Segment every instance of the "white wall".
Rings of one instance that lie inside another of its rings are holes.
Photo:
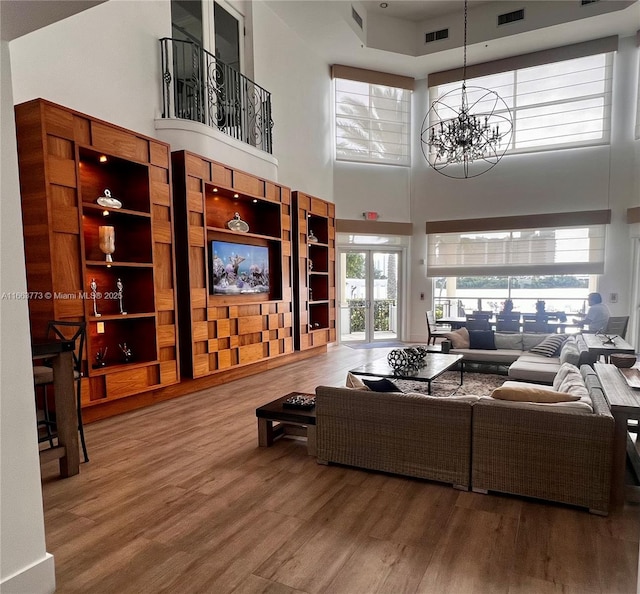
[[[54,592],[55,580],[53,557],[46,552],[33,385],[27,301],[5,297],[0,300],[0,335],[2,339],[0,351],[0,484],[0,590],[5,594],[24,592],[34,594]],[[23,243],[21,229],[21,217],[11,80],[11,69],[8,43],[1,41],[1,135],[0,270],[0,293],[25,293],[26,285]]]
[[[342,219],[362,219],[363,212],[370,211],[379,212],[381,222],[409,222],[411,213],[410,198],[411,168],[387,165],[377,165],[361,163],[335,162],[334,169],[334,190],[336,206],[336,217]]]
[[[11,45],[11,54],[15,104],[40,97],[146,135],[154,136],[154,120],[161,112],[160,59],[159,39],[171,34],[170,2],[160,0],[130,1],[112,0],[13,41]]]
[[[272,94],[274,156],[279,160],[279,182],[323,199],[333,201],[333,177],[331,141],[331,102],[329,65],[321,59],[263,2],[254,2],[253,7],[255,81],[269,90]]]

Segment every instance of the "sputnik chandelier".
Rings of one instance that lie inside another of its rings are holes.
[[[421,133],[421,147],[426,160],[433,169],[447,177],[461,179],[475,177],[488,171],[498,163],[508,148],[512,132],[512,118],[509,108],[503,99],[494,91],[479,87],[466,85],[467,42],[467,0],[464,1],[464,46],[462,87],[447,93],[433,102],[423,122]]]

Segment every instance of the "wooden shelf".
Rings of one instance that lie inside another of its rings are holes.
[[[32,300],[29,305],[33,339],[46,338],[47,320],[88,321],[86,351],[82,354],[85,376],[82,381],[82,406],[95,406],[126,397],[132,399],[119,407],[119,412],[139,406],[135,398],[142,392],[179,382],[179,367],[173,236],[173,212],[169,145],[42,99],[36,99],[15,107],[21,187],[27,278],[27,285],[33,290],[82,295],[77,299]],[[115,238],[114,262],[107,263],[100,247],[100,227],[113,226]],[[102,207],[95,202],[107,190],[123,204],[121,208]],[[133,359],[129,364],[118,361],[119,346],[125,343],[132,349]],[[96,354],[105,347],[112,364],[93,369]],[[95,303],[100,317],[93,316],[94,302],[91,296],[92,280],[101,296]],[[127,314],[120,314],[119,280],[122,288],[122,305]],[[43,264],[51,270],[50,274],[42,275]]]
[[[153,268],[153,262],[126,262],[114,261],[110,263],[103,260],[97,261],[93,260],[89,260],[85,262],[87,267],[92,266],[107,268]]]
[[[335,209],[333,204],[300,192],[293,192],[294,220],[294,266],[295,292],[297,299],[295,331],[296,348],[303,350],[336,341],[335,263]],[[318,241],[308,241],[311,231]],[[313,267],[309,271],[310,261]]]
[[[156,316],[155,312],[146,312],[144,313],[110,314],[104,314],[98,317],[91,315],[87,318],[89,322],[99,322],[112,321],[116,320],[118,321],[128,319],[155,318]]]
[[[273,240],[280,241],[280,237],[275,237],[268,235],[263,235],[255,233],[234,231],[227,228],[207,226],[207,232],[213,232],[219,234],[229,235],[230,237],[239,238],[246,237],[260,239],[265,239],[271,241]]]
[[[121,216],[128,216],[139,217],[147,219],[151,218],[150,213],[127,209],[123,208],[119,209],[108,207],[103,207],[97,204],[93,204],[85,202],[83,205],[83,212],[90,213],[95,210],[96,216],[101,216],[104,220],[106,224],[111,218]],[[103,215],[105,211],[109,213],[108,217]]]
[[[118,363],[108,364],[103,367],[96,368],[92,366],[90,374],[92,376],[97,376],[109,374],[114,372],[137,369],[146,367],[151,363],[160,363],[156,360],[142,361],[135,361],[135,360],[128,363]]]

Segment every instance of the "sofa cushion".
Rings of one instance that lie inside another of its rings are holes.
[[[492,394],[493,398],[497,399],[524,402],[549,403],[568,402],[580,400],[580,396],[543,387],[524,384],[519,386],[509,385],[504,385],[494,390]]]
[[[353,389],[362,390],[369,390],[366,384],[358,377],[348,371],[345,387]]]
[[[552,384],[559,368],[559,360],[554,358],[549,358],[538,355],[533,354],[529,355],[522,355],[509,367],[508,378],[531,382]]]
[[[570,338],[566,340],[562,346],[560,353],[560,360],[562,364],[567,363],[577,366],[580,362],[580,358],[581,352],[575,338]]]
[[[588,397],[588,391],[584,381],[579,371],[577,374],[569,373],[565,379],[560,384],[558,391],[574,395],[578,395],[578,397]]]
[[[459,354],[463,355],[465,361],[471,361],[479,363],[502,364],[508,365],[516,361],[521,354],[521,350],[499,349],[494,350],[472,349],[467,348],[465,349],[455,349],[451,351],[451,354]]]
[[[534,347],[541,343],[549,334],[533,333],[522,333],[522,344],[523,342],[522,350],[526,351],[530,351]]]
[[[553,384],[553,389],[559,390],[562,382],[566,379],[569,374],[574,374],[572,375],[580,374],[580,370],[574,365],[569,363],[562,363],[554,379]]]
[[[522,339],[520,333],[503,333],[495,332],[494,337],[495,345],[497,349],[522,350]]]
[[[366,379],[362,380],[366,387],[375,392],[396,392],[401,393],[402,391],[399,387],[387,378],[383,378],[378,380],[368,380]]]
[[[469,337],[469,331],[465,328],[460,328],[460,329],[450,332],[442,334],[446,339],[450,340],[453,348],[469,348],[470,344]]]
[[[494,337],[494,332],[490,330],[487,331],[483,330],[473,330],[469,331],[469,348],[473,349],[496,350],[496,347]]]
[[[566,340],[567,337],[559,334],[555,334],[546,337],[537,345],[530,349],[530,352],[542,355],[548,357],[553,357],[560,349],[562,345]]]

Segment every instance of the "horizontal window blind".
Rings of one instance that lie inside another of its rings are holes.
[[[584,227],[549,228],[453,233],[433,233],[428,236],[427,273],[429,277],[451,276],[542,275],[573,274],[602,274],[604,270],[605,225],[592,225]]]
[[[344,160],[405,165],[410,165],[410,108],[411,92],[405,89],[343,79],[335,79],[335,105],[336,159]]]
[[[480,88],[493,90],[503,99],[510,110],[513,122],[513,132],[507,151],[511,153],[608,143],[610,135],[613,53],[604,53],[539,65],[468,79],[469,101],[473,114],[480,116],[492,113],[495,101]],[[447,94],[446,103],[458,110],[460,101],[460,80],[430,88],[430,98],[435,101]],[[496,109],[494,113],[494,119],[508,112]]]

